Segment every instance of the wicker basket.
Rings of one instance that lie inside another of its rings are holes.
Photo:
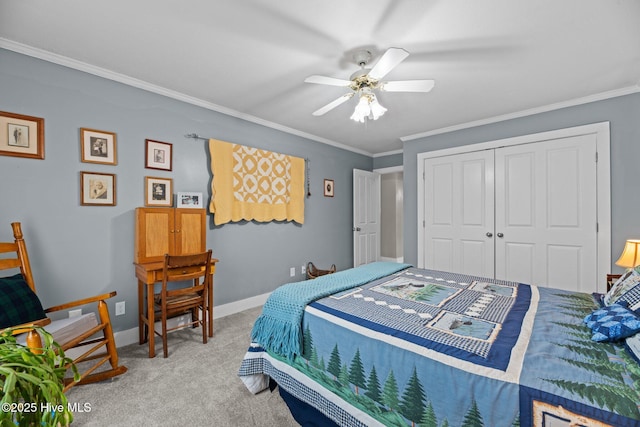
[[[314,279],[320,276],[333,273],[336,271],[336,267],[333,263],[330,268],[327,270],[318,269],[312,262],[309,262],[307,266],[307,278],[310,279]]]

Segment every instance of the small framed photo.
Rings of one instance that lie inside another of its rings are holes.
[[[94,163],[112,165],[117,165],[117,157],[116,134],[112,132],[83,128],[81,128],[81,161],[87,163]]]
[[[0,111],[0,155],[38,159],[44,159],[44,119],[36,117],[29,116]]]
[[[163,142],[146,139],[145,162],[145,167],[149,169],[155,169],[171,171],[172,169],[172,144]]]
[[[327,197],[333,197],[334,195],[334,180],[328,179],[324,179],[324,196]]]
[[[154,206],[160,206],[171,207],[173,203],[173,194],[172,190],[173,182],[172,178],[145,177],[145,206],[153,207]]]
[[[116,206],[116,174],[86,172],[80,171],[81,181],[81,206]]]
[[[196,192],[177,192],[177,208],[203,208],[203,194]]]

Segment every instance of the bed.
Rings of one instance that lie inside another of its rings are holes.
[[[419,269],[403,264],[379,262],[323,276],[313,280],[283,285],[271,294],[254,325],[251,344],[239,368],[239,376],[253,394],[277,384],[295,418],[304,426],[309,418],[316,425],[367,426],[383,425],[458,426],[640,426],[640,333],[640,321],[632,310],[640,311],[640,274],[622,276],[608,295],[592,295],[438,271]],[[624,307],[627,311],[612,328],[609,307]]]

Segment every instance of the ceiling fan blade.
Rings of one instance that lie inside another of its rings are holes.
[[[394,81],[384,82],[379,85],[380,90],[390,92],[429,92],[433,88],[435,84],[435,80],[408,80],[404,81]]]
[[[409,56],[409,52],[401,48],[389,48],[378,61],[368,74],[373,80],[379,80],[382,78],[405,59]]]
[[[349,80],[339,79],[336,78],[317,75],[313,75],[306,78],[303,82],[310,83],[329,85],[336,86],[347,87],[353,83]]]
[[[315,116],[320,116],[335,108],[345,102],[352,98],[354,95],[353,91],[352,93],[348,93],[333,101],[321,108],[312,113]]]

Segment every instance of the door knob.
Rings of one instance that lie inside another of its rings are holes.
[[[490,238],[493,236],[493,233],[489,232],[488,233],[487,231],[486,236]]]
[[[355,227],[354,226],[353,231],[361,231],[361,228],[359,227]]]
[[[497,237],[501,238],[505,235],[503,233],[497,233]]]

